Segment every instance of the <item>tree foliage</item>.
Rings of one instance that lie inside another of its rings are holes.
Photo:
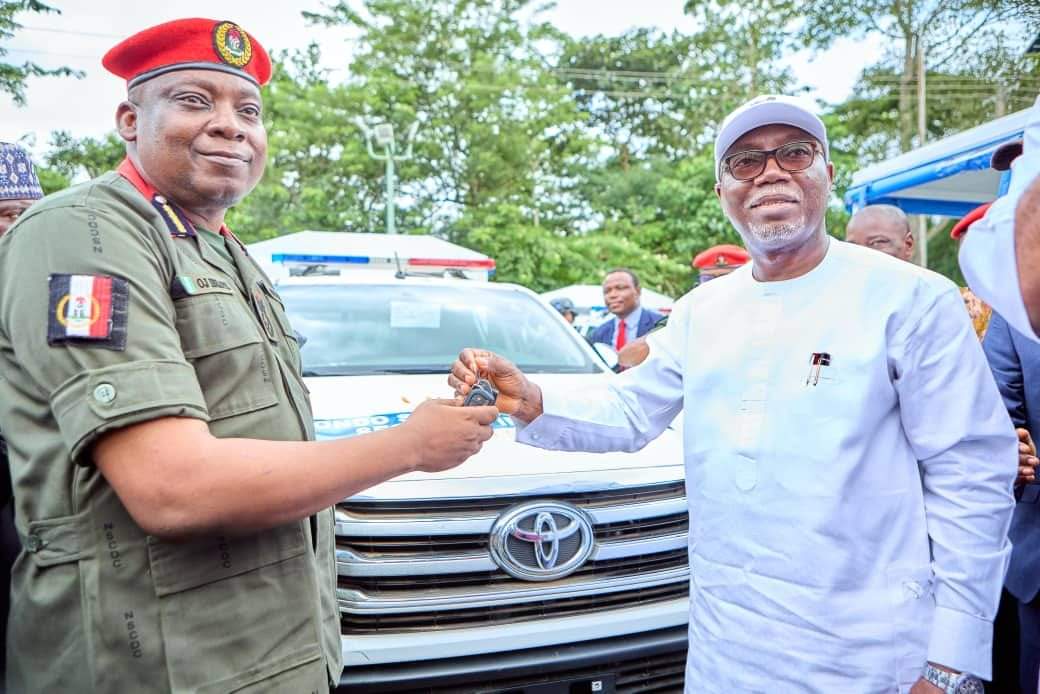
[[[9,1],[0,1],[0,93],[7,93],[18,106],[25,105],[25,85],[28,78],[46,76],[82,77],[84,73],[65,67],[46,69],[31,61],[26,61],[20,64],[10,63],[4,59],[10,51],[2,44],[14,37],[17,30],[23,28],[14,17],[19,13],[27,12],[34,13],[61,13],[57,9],[36,0],[23,0]]]
[[[546,23],[535,0],[339,0],[305,16],[312,22],[345,28],[352,37],[352,61],[347,71],[324,69],[318,47],[276,55],[275,78],[263,93],[270,152],[264,180],[230,215],[229,224],[247,241],[308,229],[382,232],[385,211],[384,164],[368,155],[362,125],[392,124],[399,153],[410,125],[419,124],[412,159],[396,162],[398,229],[403,233],[437,235],[489,254],[497,260],[498,278],[542,290],[573,283],[599,282],[606,268],[632,266],[650,287],[677,296],[692,285],[691,256],[712,244],[741,241],[722,213],[715,194],[713,136],[724,114],[756,94],[797,92],[785,56],[804,47],[823,48],[843,37],[879,36],[887,46],[881,60],[864,70],[852,95],[841,104],[824,105],[837,179],[827,228],[841,237],[848,217],[840,203],[854,170],[911,146],[916,139],[915,61],[921,46],[927,51],[927,139],[941,137],[1026,105],[1040,86],[1035,60],[1020,53],[1021,37],[1040,27],[1034,0],[852,0],[848,2],[769,0],[751,4],[727,0],[686,0],[685,8],[700,28],[692,34],[638,28],[618,36],[570,37]],[[57,132],[42,176],[54,187],[108,169],[123,156],[117,137],[77,140]],[[956,277],[955,250],[938,236],[932,237],[938,268]]]

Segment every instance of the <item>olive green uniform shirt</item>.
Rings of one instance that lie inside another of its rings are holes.
[[[198,236],[173,236],[158,208],[119,174],[113,173],[55,194],[34,205],[0,241],[0,428],[8,435],[18,531],[25,548],[13,567],[7,684],[14,692],[323,692],[341,673],[332,512],[235,539],[216,535],[177,544],[146,535],[135,523],[92,461],[92,446],[104,432],[162,417],[189,417],[205,421],[214,436],[291,440],[312,440],[313,423],[296,341],[280,300],[263,273],[234,240],[227,243],[227,257]],[[113,326],[125,325],[125,341],[49,341],[57,306],[48,279],[55,274],[126,279],[129,300],[112,314]]]

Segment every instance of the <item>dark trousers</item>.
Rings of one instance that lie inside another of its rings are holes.
[[[1020,635],[1019,685],[1023,694],[1037,694],[1038,675],[1040,675],[1040,596],[1028,604],[1018,603],[1018,611]]]
[[[0,508],[0,694],[5,692],[7,624],[9,608],[11,576],[11,568],[20,551],[20,544],[14,524],[13,501],[9,501]]]
[[[1017,599],[1005,590],[1003,590],[994,624],[994,634],[992,658],[992,669],[993,677],[991,682],[986,683],[985,690],[990,694],[1019,694],[1019,655],[1020,647],[1018,611],[1019,603]],[[1030,693],[1035,694],[1036,679],[1034,675],[1033,688]]]

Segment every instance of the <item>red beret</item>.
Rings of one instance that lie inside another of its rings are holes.
[[[143,30],[119,43],[105,54],[101,62],[107,70],[127,80],[128,88],[165,73],[185,69],[205,69],[222,71],[242,77],[262,86],[269,81],[272,69],[269,56],[259,42],[238,25],[232,22],[198,18],[190,18],[171,21]]]
[[[730,244],[722,244],[707,249],[696,255],[692,262],[693,267],[700,269],[723,266],[740,266],[745,264],[751,259],[746,250],[738,246]]]
[[[986,203],[972,210],[955,225],[951,230],[950,237],[956,240],[961,238],[968,230],[970,226],[984,216],[990,207],[992,203]]]

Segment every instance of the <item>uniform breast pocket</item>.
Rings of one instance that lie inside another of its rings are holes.
[[[193,365],[202,388],[211,420],[217,420],[277,405],[278,398],[269,357],[249,308],[233,296],[221,294],[204,294],[175,300],[176,323],[185,356]]]
[[[265,282],[260,282],[259,286],[267,299],[271,314],[284,339],[283,343],[285,347],[288,360],[295,370],[299,371],[303,368],[300,350],[302,346],[299,336],[292,327],[284,305],[276,291]],[[300,383],[306,390],[306,386],[301,379]]]

